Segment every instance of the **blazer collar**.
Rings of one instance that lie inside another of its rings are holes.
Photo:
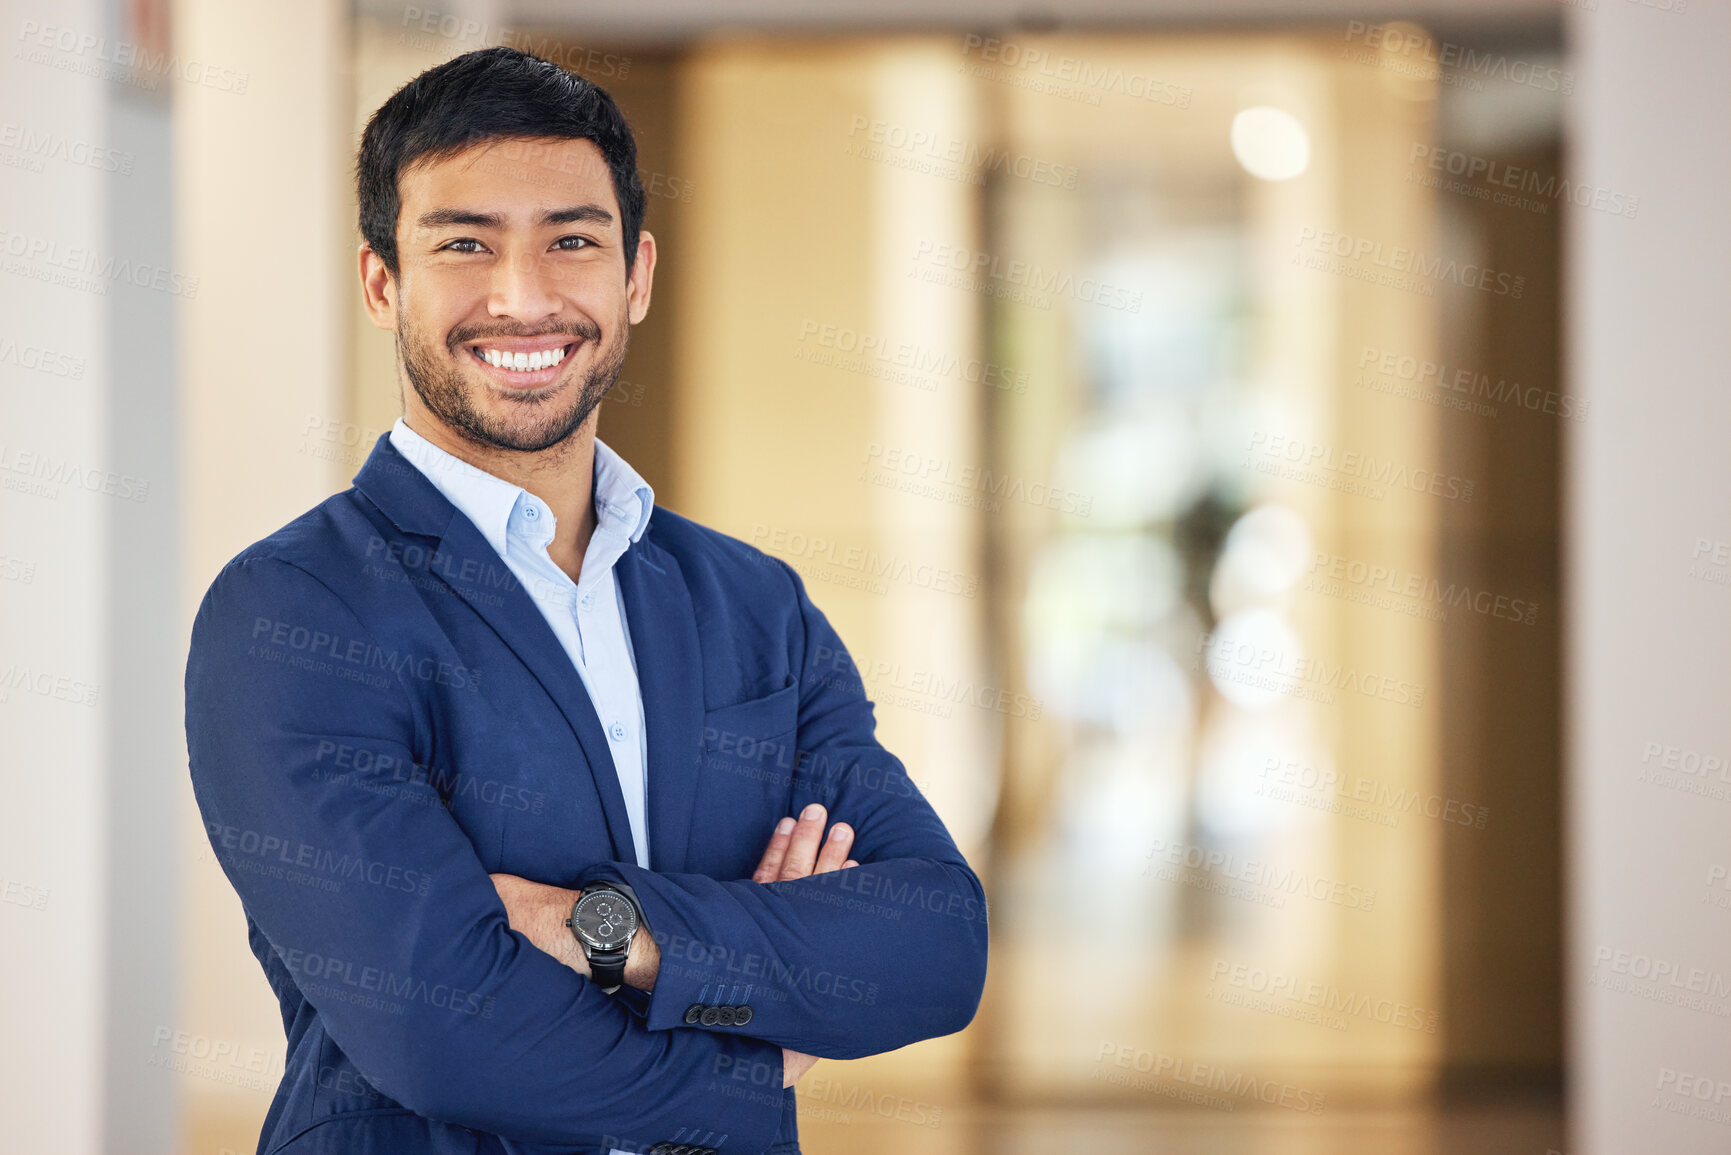
[[[412,464],[392,445],[388,432],[380,435],[366,461],[353,480],[355,487],[386,515],[401,532],[442,538],[458,512],[456,507]]]

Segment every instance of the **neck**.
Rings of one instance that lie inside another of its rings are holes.
[[[564,441],[543,450],[533,452],[510,450],[473,442],[437,419],[421,405],[406,398],[404,421],[414,432],[463,462],[524,489],[546,503],[556,520],[555,539],[548,546],[549,557],[575,581],[579,578],[582,559],[597,523],[593,498],[594,448],[598,409]]]

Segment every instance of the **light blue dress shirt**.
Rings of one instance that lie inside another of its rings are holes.
[[[474,524],[529,593],[578,672],[608,739],[632,831],[637,866],[649,868],[646,816],[646,735],[644,710],[622,596],[615,579],[614,564],[644,532],[653,509],[654,494],[647,482],[598,437],[595,441],[593,490],[597,524],[584,555],[578,583],[551,560],[546,548],[555,537],[556,520],[546,503],[526,490],[464,462],[418,435],[400,417],[389,434],[393,446]]]

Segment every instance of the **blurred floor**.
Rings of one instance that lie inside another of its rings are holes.
[[[1302,1114],[1276,1110],[1221,1113],[1207,1110],[1065,1109],[966,1106],[945,1111],[935,1129],[855,1111],[838,1111],[827,1121],[802,1110],[802,1141],[807,1155],[862,1155],[867,1152],[951,1153],[973,1155],[1024,1155],[1074,1152],[1090,1155],[1518,1155],[1539,1155],[1563,1151],[1563,1109],[1557,1099],[1538,1099],[1507,1104],[1450,1108],[1438,1111],[1370,1110]]]
[[[889,1152],[911,1155],[1078,1155],[1543,1155],[1565,1151],[1561,1100],[1549,1097],[1488,1105],[1461,1106],[1439,1110],[1326,1110],[1315,1115],[1276,1110],[1226,1112],[1098,1107],[1086,1109],[969,1105],[947,1106],[934,1121],[928,1113],[903,1111],[901,1120],[880,1100],[876,1107],[886,1115],[840,1103],[801,1110],[802,1146],[807,1155],[878,1155]],[[218,1134],[232,1136],[239,1119],[222,1128],[213,1116],[198,1116],[186,1150],[214,1155],[241,1155],[252,1148],[223,1143]]]

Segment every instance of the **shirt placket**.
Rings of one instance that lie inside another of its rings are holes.
[[[612,595],[611,560],[607,555],[613,544],[614,530],[598,525],[585,560],[583,575],[595,575],[576,585],[573,614],[580,641],[587,654],[593,647],[604,668],[618,669],[617,658],[604,616],[599,613],[599,600]],[[606,680],[606,684],[593,686],[591,691],[606,722],[609,737],[616,743],[624,743],[633,736],[622,706],[623,687]]]
[[[522,549],[528,566],[537,576],[540,588],[531,591],[532,596],[554,603],[564,613],[576,638],[574,661],[587,684],[588,653],[581,620],[577,612],[578,587],[565,572],[552,561],[548,552],[552,539],[550,515],[543,513],[536,504],[530,503],[523,508],[521,524],[516,527],[516,545]]]

